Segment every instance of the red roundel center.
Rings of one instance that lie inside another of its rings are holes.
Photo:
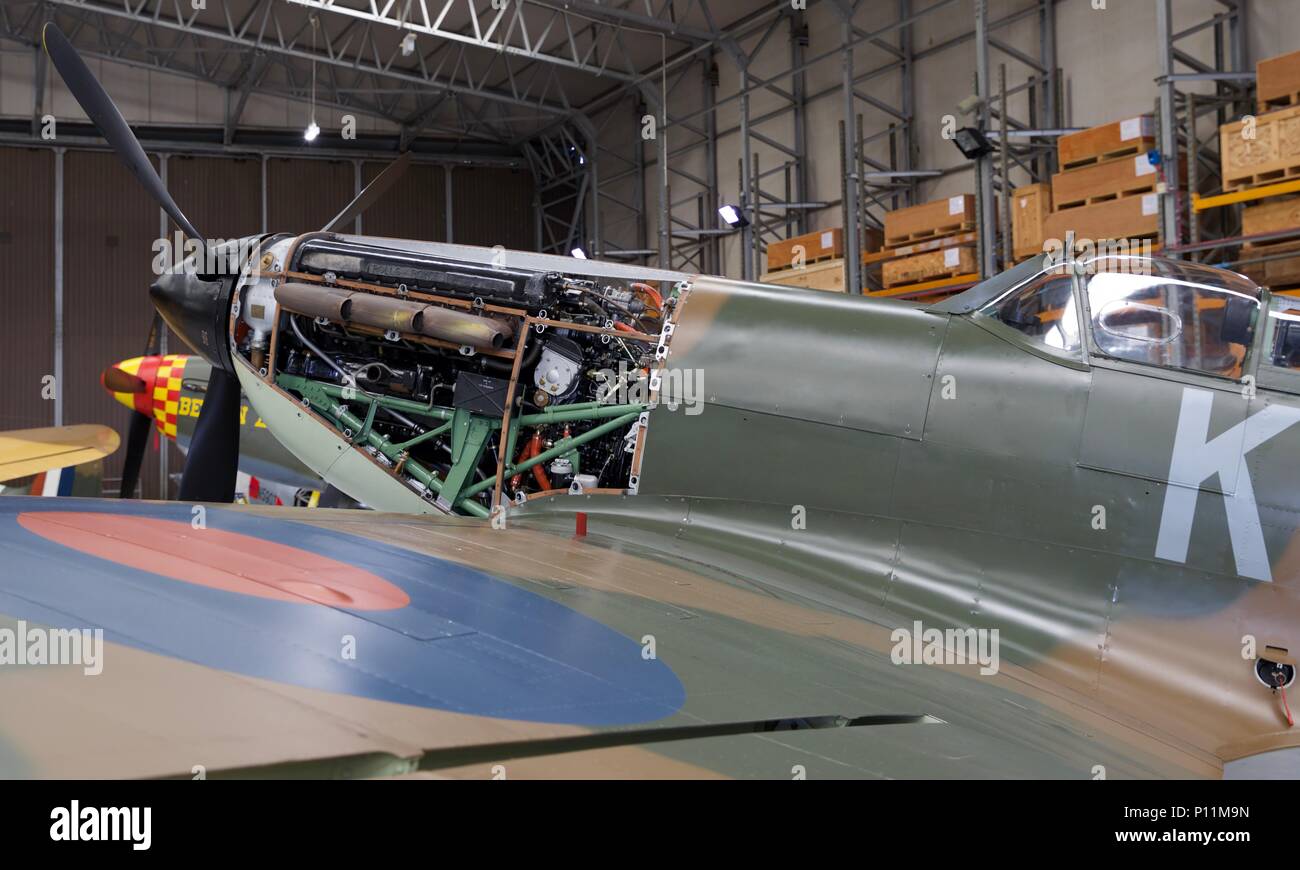
[[[81,552],[136,569],[224,591],[283,601],[321,604],[355,610],[389,610],[405,607],[410,599],[402,589],[369,571],[302,549],[219,529],[195,529],[183,522],[104,513],[51,511],[36,511],[19,513],[18,523],[32,533]]]

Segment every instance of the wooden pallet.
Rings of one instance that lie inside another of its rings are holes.
[[[913,233],[903,236],[886,239],[887,245],[892,249],[928,241],[943,239],[961,233],[973,231],[977,224],[972,221],[962,221],[960,222],[938,226],[927,230]]]
[[[1073,161],[1062,165],[1062,169],[1067,171],[1086,167],[1125,157],[1132,157],[1146,153],[1154,146],[1154,139],[1139,139],[1133,143],[1117,149]]]
[[[1056,211],[1060,211],[1084,207],[1114,200],[1149,194],[1155,191],[1156,185],[1152,182],[1134,188],[1111,193],[1089,196],[1082,200],[1070,202],[1060,202],[1056,204]]]
[[[1300,163],[1294,166],[1257,174],[1245,175],[1232,179],[1225,180],[1224,191],[1238,191],[1255,189],[1292,180],[1300,179]]]
[[[1259,114],[1263,114],[1300,105],[1300,91],[1298,91],[1260,101],[1259,100],[1258,109]]]

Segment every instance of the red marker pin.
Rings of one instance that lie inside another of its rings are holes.
[[[587,514],[584,512],[575,512],[575,537],[582,537],[587,535]]]

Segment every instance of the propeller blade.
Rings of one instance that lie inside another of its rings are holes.
[[[191,442],[180,484],[179,500],[190,502],[233,502],[238,468],[241,401],[241,387],[235,375],[214,366],[210,375],[204,400]]]
[[[117,154],[157,202],[190,237],[205,243],[204,237],[190,223],[166,190],[137,139],[111,99],[62,32],[52,22],[44,24],[42,42],[46,53],[76,100]]]
[[[137,411],[131,418],[120,486],[119,497],[125,499],[134,497],[144,456],[153,422],[152,417]],[[101,374],[101,381],[105,387],[115,392],[139,394],[149,389],[144,380],[111,365]],[[161,317],[155,310],[144,349],[144,356],[157,355],[160,346]]]
[[[356,196],[341,212],[322,228],[322,232],[334,232],[347,225],[372,205],[400,179],[410,162],[412,152],[408,151],[403,153],[391,163]]]
[[[132,414],[123,466],[119,497],[123,499],[133,498],[138,482],[140,470],[153,422],[152,418],[137,412]]]

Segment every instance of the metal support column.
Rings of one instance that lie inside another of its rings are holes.
[[[845,269],[845,293],[858,294],[864,292],[861,278],[861,236],[857,221],[859,210],[859,187],[862,168],[857,158],[858,152],[855,136],[854,70],[853,55],[854,33],[852,18],[853,8],[841,9],[843,20],[841,27],[842,52],[843,148],[843,162],[849,174],[845,181],[843,211],[846,221],[843,230]]]
[[[981,277],[986,278],[997,273],[996,230],[996,217],[993,182],[993,159],[991,155],[986,155],[976,160],[977,200],[977,219]],[[991,117],[990,105],[992,97],[990,74],[988,21],[987,0],[975,0],[976,90],[980,103],[978,114],[978,128],[987,135],[991,128]]]
[[[53,425],[60,426],[64,424],[64,167],[66,148],[55,148],[54,185],[54,313],[53,337],[54,353],[53,359],[54,393],[54,415]]]
[[[740,210],[749,222],[741,229],[741,280],[751,281],[755,279],[754,265],[755,255],[755,234],[759,215],[758,211],[757,190],[753,188],[752,145],[750,137],[750,123],[749,80],[747,59],[737,59],[742,91],[739,108],[741,151],[739,181]]]
[[[1172,0],[1156,0],[1160,79],[1159,91],[1159,129],[1163,176],[1167,187],[1161,211],[1161,241],[1167,247],[1180,245],[1180,210],[1182,206],[1178,182],[1179,177],[1179,124],[1177,114],[1177,95],[1175,78],[1175,55]]]
[[[707,111],[704,117],[706,139],[705,144],[707,210],[703,229],[712,231],[703,247],[702,266],[706,272],[721,275],[725,271],[720,250],[719,217],[717,210],[721,205],[719,194],[717,152],[717,121],[714,102],[716,96],[715,69],[716,57],[714,52],[707,52],[703,62],[702,101]]]
[[[798,156],[795,161],[793,190],[786,193],[787,202],[805,202],[809,199],[808,170],[806,157],[808,153],[808,142],[806,124],[806,76],[803,70],[805,49],[808,39],[808,28],[805,12],[795,10],[789,14],[789,32],[791,67],[796,72],[792,75],[791,90],[793,105],[793,146]],[[795,234],[802,234],[809,231],[806,212],[801,209],[795,212]]]
[[[444,201],[445,223],[445,242],[454,243],[453,206],[453,171],[451,165],[444,165]],[[540,238],[537,244],[540,250]]]

